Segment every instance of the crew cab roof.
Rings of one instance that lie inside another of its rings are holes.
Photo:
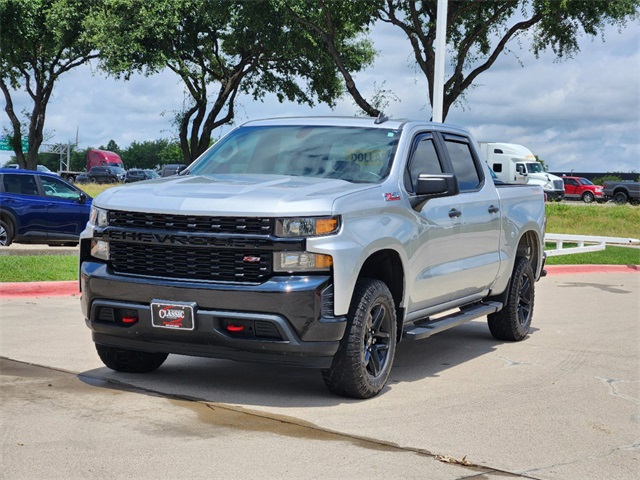
[[[458,133],[462,135],[469,135],[469,131],[463,128],[454,125],[430,122],[425,120],[399,119],[386,119],[381,122],[377,123],[374,117],[319,116],[311,116],[309,117],[280,117],[248,121],[241,126],[334,126],[402,130],[409,127],[418,126],[422,126],[427,129],[432,130],[444,131],[452,133]]]

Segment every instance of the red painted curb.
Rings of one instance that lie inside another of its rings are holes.
[[[38,297],[43,296],[70,296],[79,294],[79,287],[77,281],[66,281],[58,282],[52,281],[50,282],[32,282],[10,283],[0,283],[0,298]]]
[[[545,269],[548,275],[576,274],[597,273],[638,273],[640,270],[640,266],[636,265],[546,265]]]

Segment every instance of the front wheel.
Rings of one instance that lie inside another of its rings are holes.
[[[347,328],[330,368],[322,372],[325,383],[330,391],[341,396],[364,399],[377,395],[386,384],[391,370],[396,348],[396,322],[395,305],[389,289],[383,281],[371,279],[361,279],[357,282],[347,319]]]
[[[628,199],[628,197],[626,193],[622,191],[616,192],[613,198],[614,202],[619,205],[623,205],[627,203]]]
[[[529,331],[533,313],[535,294],[535,277],[529,260],[524,257],[517,257],[509,287],[507,301],[501,311],[488,315],[488,326],[493,337],[499,340],[516,341],[524,339]]]
[[[155,370],[161,366],[169,355],[165,353],[157,353],[143,352],[117,348],[98,344],[96,344],[96,349],[103,363],[109,368],[118,372],[133,373],[147,373]]]
[[[593,202],[595,198],[592,192],[585,192],[582,198],[583,202],[588,204]]]

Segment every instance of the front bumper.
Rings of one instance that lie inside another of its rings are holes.
[[[563,199],[565,195],[564,191],[552,190],[543,190],[546,195],[548,200],[561,200]]]
[[[80,270],[80,285],[82,293],[82,309],[88,327],[92,330],[94,342],[113,347],[150,352],[159,352],[322,368],[329,367],[345,330],[346,321],[345,317],[333,317],[331,276],[291,276],[273,277],[265,283],[254,285],[188,282],[114,275],[103,262],[83,261]],[[169,302],[195,302],[195,329],[188,331],[152,327],[150,303],[157,299]],[[243,333],[231,332],[226,327],[231,323],[247,326]],[[124,322],[122,317],[138,317],[135,323]]]

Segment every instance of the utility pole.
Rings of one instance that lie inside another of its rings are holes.
[[[445,74],[446,40],[447,15],[448,9],[448,0],[438,0],[437,13],[435,52],[435,67],[434,78],[433,99],[432,122],[443,123],[443,118],[444,80]]]

